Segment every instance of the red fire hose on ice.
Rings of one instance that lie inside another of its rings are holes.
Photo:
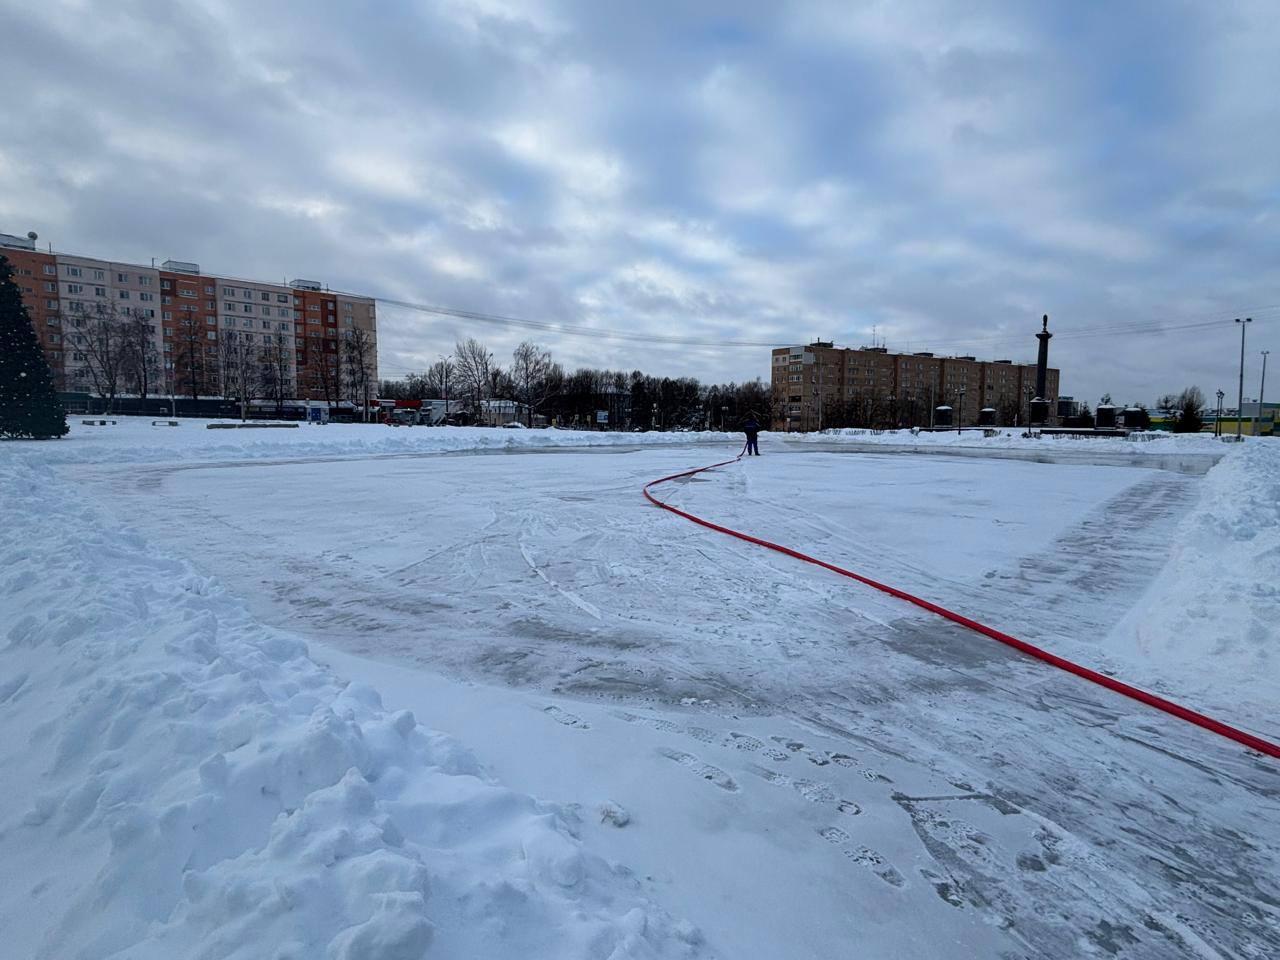
[[[710,521],[661,501],[650,492],[651,488],[670,481],[691,476],[740,461],[746,452],[745,444],[742,453],[732,459],[666,476],[649,482],[643,488],[644,496],[655,505],[701,526],[823,568],[915,605],[1053,666],[1234,741],[1273,758],[1280,758],[1280,745],[1066,659],[958,613],[894,587],[788,547],[759,538]]]

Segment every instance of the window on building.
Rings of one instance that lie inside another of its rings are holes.
[[[83,291],[83,286],[79,284],[67,284],[67,292],[70,294],[81,294]]]
[[[152,278],[148,276],[143,275],[139,277],[139,283],[143,286],[152,286]]]
[[[206,334],[208,340],[217,340],[217,335],[216,330],[208,330]]]
[[[54,282],[44,282],[44,288],[46,292],[57,292],[57,284]]]
[[[49,342],[55,344],[61,342],[61,338],[59,334],[54,333],[49,335]]]
[[[56,267],[53,265],[47,264],[43,266],[43,271],[45,275],[56,275]]]
[[[118,298],[121,300],[130,300],[130,291],[126,290],[119,290],[118,293]]]
[[[263,290],[260,294],[260,299],[263,301],[270,301],[270,293]]]
[[[154,301],[154,294],[147,292],[140,292],[139,299],[143,301]]]
[[[236,292],[235,288],[223,286],[222,291],[223,297],[232,297],[232,298],[236,296]]]
[[[249,329],[253,329],[254,320],[247,318],[243,320],[242,326]]]
[[[162,317],[163,320],[167,321],[172,320],[172,313],[169,311],[164,311]]]
[[[94,289],[94,295],[97,297],[106,297],[107,292],[105,287],[95,286]]]
[[[242,306],[242,311],[245,313],[253,313],[254,309],[253,304],[249,303],[243,303]]]
[[[65,271],[66,275],[72,277],[79,277],[82,275],[81,268],[73,266],[66,266]]]
[[[286,294],[277,294],[276,299],[278,303],[285,304],[289,303],[289,296]]]
[[[252,299],[253,295],[253,291],[249,289],[243,289],[243,299]]]

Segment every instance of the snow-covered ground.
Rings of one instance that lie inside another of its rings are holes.
[[[333,426],[227,432],[126,421],[113,428],[76,427],[65,442],[0,446],[0,704],[0,779],[0,855],[0,927],[14,931],[19,956],[262,956],[265,942],[281,956],[721,957],[1270,956],[1280,951],[1280,765],[1040,665],[878,593],[680,521],[639,498],[642,482],[737,452],[735,436]],[[1020,636],[1275,737],[1278,541],[1277,448],[1194,437],[1139,441],[898,434],[763,438],[764,456],[660,489],[681,506],[924,594]]]

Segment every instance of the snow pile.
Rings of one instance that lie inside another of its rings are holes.
[[[302,424],[291,428],[279,426],[244,429],[208,429],[209,423],[229,423],[233,421],[181,420],[179,427],[155,427],[150,418],[120,417],[115,424],[103,427],[88,426],[72,418],[70,434],[56,445],[46,445],[38,452],[43,463],[156,462],[321,457],[368,457],[483,450],[499,451],[534,448],[671,445],[706,443],[743,445],[741,433],[650,432],[643,433],[561,430],[524,430],[471,427],[396,427],[380,424]],[[21,445],[29,450],[39,445],[33,442]]]
[[[465,749],[420,727],[409,712],[388,713],[372,688],[342,685],[309,658],[304,644],[254,621],[237,601],[185,563],[157,555],[136,533],[113,528],[48,468],[15,446],[0,468],[0,783],[0,922],[7,956],[58,958],[262,958],[400,960],[430,956],[502,958],[664,958],[702,955],[698,933],[648,903],[630,875],[585,851],[558,810],[492,783]]]
[[[1062,434],[1027,436],[1024,428],[991,428],[986,433],[978,429],[925,431],[898,430],[874,431],[865,429],[843,428],[803,434],[786,434],[788,439],[811,443],[845,442],[855,444],[871,444],[926,449],[944,447],[971,447],[988,449],[1023,448],[1045,452],[1065,450],[1087,452],[1093,450],[1131,454],[1201,453],[1219,455],[1223,452],[1223,442],[1210,434],[1176,434],[1159,431],[1136,433],[1126,437],[1115,437]]]
[[[1280,700],[1280,444],[1263,441],[1237,446],[1203,478],[1199,502],[1181,524],[1170,546],[1170,559],[1161,574],[1106,640],[1111,649],[1163,674],[1185,678],[1184,703],[1221,710],[1224,719],[1252,729],[1280,734],[1274,708]]]

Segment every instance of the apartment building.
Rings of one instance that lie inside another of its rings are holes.
[[[64,342],[57,263],[53,255],[35,250],[35,240],[0,234],[0,253],[8,258],[35,331],[52,369],[56,388],[60,391],[65,390],[64,353],[66,346]]]
[[[931,412],[941,406],[951,407],[955,418],[963,425],[978,425],[984,408],[994,412],[995,422],[1006,425],[1027,423],[1036,377],[1036,364],[1015,364],[1009,360],[979,361],[974,356],[940,357],[930,353],[892,353],[884,347],[844,348],[826,340],[805,345],[774,348],[771,357],[771,379],[774,429],[804,431],[844,425],[927,426],[932,422]],[[1047,369],[1046,391],[1051,410],[1056,409],[1059,384],[1059,370]]]
[[[362,405],[375,394],[378,381],[376,303],[373,298],[330,292],[317,282],[268,283],[203,273],[198,264],[167,259],[158,268],[36,249],[35,239],[0,234],[0,254],[8,258],[60,391],[93,393],[95,361],[86,339],[86,328],[105,316],[119,322],[140,321],[149,327],[156,379],[147,392],[201,398],[232,394],[227,368],[236,356],[253,358],[255,399],[314,400]],[[364,362],[353,361],[358,351]]]

